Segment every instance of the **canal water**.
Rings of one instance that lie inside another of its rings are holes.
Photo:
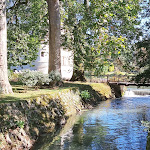
[[[150,96],[142,94],[143,95],[136,95],[134,91],[130,89],[125,93],[125,97],[118,99],[109,100],[105,101],[102,101],[98,107],[92,110],[85,112],[81,115],[77,117],[75,122],[70,123],[60,132],[58,136],[54,137],[53,140],[44,140],[47,141],[36,149],[45,150],[150,150],[150,133],[148,133],[148,121],[150,121]],[[75,120],[75,118],[72,119]]]

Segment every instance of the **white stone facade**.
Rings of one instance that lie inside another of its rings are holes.
[[[47,74],[48,72],[48,63],[49,59],[48,61],[49,57],[49,49],[48,45],[46,45],[42,44],[41,47],[40,51],[39,49],[37,60],[36,58],[35,62],[32,63],[33,67],[32,67],[29,65],[28,64],[26,65],[11,67],[12,70],[16,70],[19,71],[25,69],[35,70],[45,73],[43,74]]]
[[[47,45],[42,44],[41,47],[41,48],[38,53],[38,56],[35,62],[32,63],[33,67],[32,67],[29,65],[24,65],[20,67],[11,67],[11,69],[16,69],[18,71],[25,69],[27,69],[39,71],[45,74],[49,73],[48,72],[49,53],[49,46]],[[61,74],[62,78],[66,80],[70,80],[73,74],[73,52],[71,51],[63,50],[63,48],[61,48]]]
[[[70,80],[73,74],[73,60],[74,56],[72,51],[69,51],[61,49],[61,74],[62,78],[66,80]]]

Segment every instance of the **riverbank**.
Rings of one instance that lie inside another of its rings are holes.
[[[34,91],[30,91],[26,93],[19,93],[12,95],[1,96],[0,111],[0,149],[8,149],[6,150],[12,149],[16,150],[17,149],[30,149],[34,144],[37,140],[40,135],[48,132],[52,134],[59,128],[60,128],[65,124],[67,119],[71,116],[75,114],[80,112],[85,109],[90,109],[98,105],[101,100],[104,100],[115,97],[109,85],[105,83],[84,83],[76,82],[74,83],[70,82],[66,82],[63,87],[53,90],[55,89],[47,90],[49,89],[44,90]],[[81,98],[81,92],[87,90],[90,94],[90,98],[86,99]]]

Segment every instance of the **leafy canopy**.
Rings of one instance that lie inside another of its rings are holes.
[[[66,49],[73,50],[74,52],[75,69],[92,70],[98,72],[97,74],[101,73],[106,65],[111,65],[127,53],[129,48],[128,46],[129,38],[133,40],[133,36],[136,31],[134,26],[139,24],[136,19],[140,8],[139,4],[139,0],[127,0],[129,1],[121,0],[116,1],[104,0],[90,0],[89,4],[87,0],[63,0],[62,5],[62,26],[64,34],[62,36],[63,45]]]
[[[45,36],[47,35],[48,29],[48,25],[47,4],[45,0],[29,0],[31,1],[26,0],[22,1],[14,0],[9,0],[8,4],[7,5],[7,14],[8,34],[8,66],[21,66],[25,64],[31,64],[32,61],[36,60],[37,57],[37,53],[40,47],[41,43],[45,41]]]

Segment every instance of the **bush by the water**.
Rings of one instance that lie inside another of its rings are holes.
[[[90,94],[88,90],[83,90],[85,91],[82,91],[80,95],[81,95],[81,98],[86,100],[90,98]]]

